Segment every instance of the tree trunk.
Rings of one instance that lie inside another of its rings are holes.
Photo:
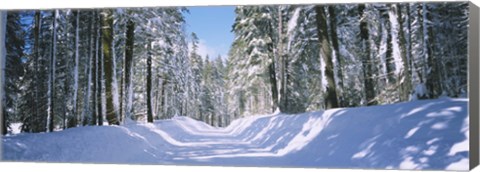
[[[284,36],[283,31],[283,19],[281,6],[278,6],[278,39],[277,56],[279,60],[280,66],[280,99],[279,108],[281,112],[290,112],[288,104],[288,92],[286,75],[287,75],[287,58],[283,51],[283,40]]]
[[[6,57],[6,44],[5,46],[6,38],[6,30],[7,16],[7,12],[5,11],[0,11],[0,68],[1,66],[0,71],[1,71],[0,76],[0,88],[3,90],[0,90],[0,114],[1,119],[0,120],[2,121],[1,134],[3,135],[7,134],[7,126],[5,108],[4,106],[6,105],[5,101],[6,101],[4,96],[5,92],[4,93],[5,87],[5,77]]]
[[[73,96],[72,100],[73,100],[72,106],[73,104],[73,121],[68,123],[71,123],[72,125],[68,127],[74,127],[77,125],[76,118],[77,114],[78,116],[78,110],[77,106],[78,106],[77,101],[79,90],[78,88],[79,76],[78,68],[79,64],[79,48],[78,50],[79,44],[79,28],[78,30],[79,24],[79,10],[74,10],[73,13],[75,20],[73,27],[75,28],[75,41],[74,45],[75,49],[74,58],[74,81]]]
[[[102,93],[103,87],[102,89],[103,73],[103,56],[102,41],[102,34],[101,27],[100,27],[96,29],[97,34],[97,38],[96,41],[97,41],[96,45],[98,61],[97,68],[98,68],[97,73],[97,111],[98,125],[103,125],[103,110],[102,103],[103,105],[102,97]],[[97,22],[97,26],[101,24],[102,18],[98,11],[96,11]]]
[[[275,68],[276,63],[275,58],[273,55],[269,55],[271,60],[271,62],[268,66],[268,71],[270,84],[271,88],[272,96],[272,104],[273,102],[272,109],[272,114],[278,107],[278,91],[276,73],[276,66]],[[273,51],[273,44],[272,42],[268,42],[267,45],[268,53],[272,53]],[[268,25],[270,33],[273,33],[272,26]]]
[[[34,17],[35,22],[34,31],[34,49],[33,51],[35,60],[34,63],[34,76],[33,80],[34,84],[34,102],[33,106],[34,106],[33,116],[37,118],[39,117],[39,93],[38,89],[40,82],[38,74],[39,70],[39,66],[40,52],[39,54],[40,45],[39,40],[40,42],[40,31],[41,25],[40,27],[41,21],[40,23],[41,17],[40,12],[41,11],[37,10]]]
[[[332,40],[331,40],[334,51],[336,58],[338,68],[337,69],[337,77],[339,80],[337,81],[338,85],[338,90],[340,90],[337,95],[338,95],[339,99],[338,105],[341,107],[346,106],[344,105],[343,96],[343,91],[344,87],[343,82],[343,64],[342,59],[340,53],[338,41],[337,29],[336,25],[337,25],[335,9],[335,5],[329,5],[328,8],[330,20],[330,33]]]
[[[97,75],[98,67],[97,69],[98,59],[98,50],[97,39],[98,31],[96,21],[95,23],[96,17],[96,11],[93,11],[89,14],[92,15],[89,20],[90,24],[89,32],[90,32],[89,36],[91,40],[89,43],[89,47],[92,47],[91,53],[93,53],[92,56],[92,69],[91,67],[92,73],[92,80],[93,84],[92,89],[92,110],[91,115],[90,125],[96,125],[97,123],[97,112],[98,114],[97,107],[97,85],[98,79]],[[91,33],[93,30],[93,34]]]
[[[325,109],[329,109],[338,107],[338,103],[337,99],[336,90],[335,79],[333,70],[332,53],[328,38],[328,31],[327,20],[324,9],[324,6],[318,4],[315,8],[316,13],[317,25],[317,29],[320,45],[320,55],[323,59],[325,63],[325,75],[327,82],[325,100]]]
[[[50,66],[50,78],[49,99],[50,102],[49,107],[49,112],[48,131],[51,132],[54,130],[54,120],[55,116],[54,112],[55,108],[55,102],[54,97],[55,99],[55,87],[56,57],[56,21],[58,10],[54,10],[53,12],[52,33],[51,49]]]
[[[89,119],[90,120],[86,115],[88,115],[89,112],[90,114],[90,105],[91,85],[91,77],[92,79],[91,72],[92,54],[92,50],[91,46],[88,46],[88,52],[89,52],[86,64],[85,65],[85,74],[87,77],[86,86],[86,90],[84,94],[84,109],[82,112],[82,123],[84,126],[89,124],[90,123]],[[90,32],[88,32],[89,37],[88,38],[88,43],[92,42],[91,41]],[[90,31],[91,26],[90,24],[89,29]]]
[[[273,60],[273,55],[272,57],[272,61],[269,65],[268,67],[269,71],[269,78],[271,86],[272,98],[273,105],[272,108],[272,114],[277,109],[278,105],[278,95],[277,84],[275,68],[275,60]]]
[[[365,91],[366,95],[367,105],[374,105],[378,103],[375,100],[374,84],[372,70],[372,66],[370,56],[370,47],[368,43],[369,39],[369,35],[368,24],[364,15],[365,4],[359,4],[358,8],[359,12],[360,19],[360,33],[362,50],[363,48],[365,51],[362,57],[362,62],[364,81]]]
[[[134,37],[135,23],[131,20],[130,19],[127,23],[126,39],[125,56],[125,68],[124,66],[125,71],[125,75],[126,97],[126,103],[125,114],[125,118],[131,118],[132,108],[133,91],[132,80],[133,62],[132,64],[133,59]]]
[[[423,14],[424,48],[424,52],[427,57],[426,56],[427,62],[427,66],[424,68],[428,69],[432,69],[431,70],[427,70],[426,75],[426,87],[428,91],[429,98],[437,98],[441,93],[440,77],[439,76],[437,67],[437,63],[434,58],[433,51],[434,38],[433,34],[433,30],[432,26],[428,26],[427,22],[431,22],[432,18],[432,15],[428,12],[428,8],[425,2],[422,5],[423,10]]]
[[[385,59],[385,66],[387,79],[386,83],[389,84],[395,83],[394,70],[393,53],[392,34],[392,28],[390,20],[389,11],[391,7],[391,4],[388,4],[386,8],[387,9],[380,9],[380,15],[382,16],[383,20],[383,21],[387,35]]]
[[[400,55],[402,60],[403,66],[403,70],[401,74],[401,80],[400,97],[400,101],[407,101],[409,97],[410,93],[412,89],[411,76],[411,71],[409,63],[409,61],[407,58],[406,40],[405,35],[403,29],[402,7],[400,4],[392,6],[396,9],[397,19],[400,27],[398,33]]]
[[[165,107],[165,103],[166,95],[165,97],[166,92],[166,88],[165,88],[167,84],[167,78],[164,74],[164,78],[163,76],[162,81],[161,96],[162,96],[160,105],[161,107],[162,114],[161,114],[163,119],[165,116],[166,109]]]
[[[112,48],[113,50],[113,19],[112,12],[109,8],[102,11],[102,47],[104,59],[105,85],[106,106],[107,114],[106,113],[107,120],[110,125],[119,125],[119,121],[118,121],[115,107],[114,102],[114,94],[113,90],[114,82],[113,74],[115,69],[112,67],[114,66]]]
[[[152,60],[151,47],[151,43],[149,43],[148,45],[147,52],[148,50],[147,61],[147,86],[146,84],[147,90],[147,120],[150,124],[151,123],[153,122],[153,118],[152,101],[152,94],[151,96],[152,90]]]

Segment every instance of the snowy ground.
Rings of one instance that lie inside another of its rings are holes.
[[[3,150],[3,160],[15,161],[66,162],[97,163],[160,164],[252,166],[297,167],[342,168],[433,169],[468,170],[468,134],[469,128],[467,110],[468,99],[453,99],[444,98],[436,100],[427,100],[381,106],[330,110],[323,112],[315,112],[298,115],[283,115],[279,114],[254,116],[236,120],[228,128],[215,128],[186,117],[179,117],[169,120],[157,121],[152,124],[130,124],[123,126],[99,126],[72,128],[61,132],[33,134],[18,134],[2,138]]]

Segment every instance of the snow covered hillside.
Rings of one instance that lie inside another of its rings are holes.
[[[152,124],[147,123],[130,124],[122,126],[97,126],[73,128],[58,132],[34,134],[20,134],[2,137],[3,153],[3,160],[8,161],[70,162],[89,163],[168,164],[197,165],[258,166],[339,168],[445,169],[458,170],[468,170],[468,137],[469,127],[467,111],[468,99],[457,99],[443,98],[435,100],[426,100],[371,107],[337,109],[294,115],[286,115],[278,114],[253,116],[235,120],[227,128],[215,128],[187,117],[176,117],[170,120],[157,121]]]

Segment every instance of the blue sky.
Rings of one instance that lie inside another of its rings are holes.
[[[220,54],[224,59],[228,53],[229,48],[233,40],[234,36],[231,30],[235,17],[234,10],[236,6],[207,6],[203,7],[188,7],[190,14],[185,14],[186,24],[186,29],[189,36],[191,32],[195,32],[199,38],[200,42],[199,49],[199,54],[203,56],[207,54],[209,55],[210,59],[214,59]]]

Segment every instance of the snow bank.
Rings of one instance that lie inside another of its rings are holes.
[[[444,99],[416,101],[383,106],[337,109],[293,115],[276,114],[251,116],[233,121],[231,125],[225,128],[217,128],[186,117],[178,117],[149,124],[134,123],[121,126],[98,126],[74,128],[59,132],[34,134],[18,134],[2,138],[3,148],[3,160],[10,161],[71,162],[94,163],[164,164],[201,165],[254,166],[345,168],[432,169],[468,170],[468,132],[469,128],[467,110],[468,99]]]

